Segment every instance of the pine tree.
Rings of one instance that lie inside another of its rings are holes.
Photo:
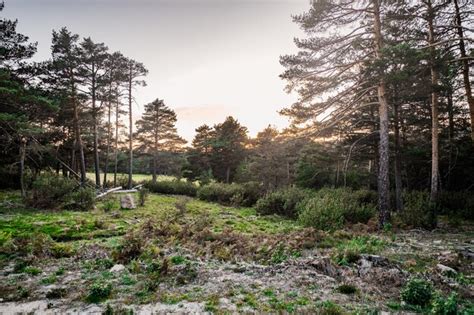
[[[140,120],[137,121],[137,127],[136,138],[141,144],[142,149],[146,152],[152,155],[152,179],[155,183],[157,179],[158,161],[158,155],[160,151],[175,151],[185,144],[187,142],[179,136],[175,125],[177,120],[175,112],[164,104],[163,100],[156,99],[156,100],[146,105],[145,106],[145,110]]]
[[[132,107],[134,100],[133,95],[133,91],[134,87],[139,86],[146,86],[146,82],[140,78],[147,75],[148,71],[143,64],[135,61],[136,60],[129,59],[127,63],[126,72],[126,85],[128,101],[129,119],[129,159],[128,178],[128,182],[127,186],[130,190],[132,187],[133,161],[133,120]]]

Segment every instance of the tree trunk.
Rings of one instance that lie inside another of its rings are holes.
[[[379,218],[379,227],[382,228],[387,223],[389,223],[390,217],[389,182],[389,130],[388,107],[388,103],[386,99],[386,86],[383,78],[380,78],[377,89],[379,106],[379,115],[380,127],[379,132],[380,136],[379,145],[379,162],[378,185],[378,196]],[[374,27],[375,55],[377,59],[381,59],[381,53],[383,46],[383,41],[381,28],[380,11],[380,7],[379,0],[372,0],[373,5]]]
[[[132,108],[132,65],[130,65],[129,76],[128,96],[129,98],[129,166],[128,183],[127,188],[130,189],[132,188],[133,158],[133,129]]]
[[[469,107],[471,123],[471,138],[474,143],[474,98],[472,94],[469,72],[469,60],[468,60],[465,46],[464,35],[462,25],[462,21],[459,7],[458,0],[453,0],[456,14],[456,19],[457,31],[459,38],[459,43],[460,55],[462,62],[462,68],[463,80],[467,99]]]
[[[438,105],[438,87],[439,75],[436,63],[436,53],[434,45],[435,43],[435,36],[433,23],[434,19],[434,12],[432,6],[431,1],[427,1],[428,9],[428,41],[430,45],[430,59],[431,85],[432,92],[431,92],[432,122],[432,158],[431,181],[431,191],[430,198],[431,202],[436,202],[438,197],[440,176],[439,178],[439,138]]]
[[[400,136],[399,105],[394,103],[394,127],[395,149],[395,163],[394,167],[395,175],[395,191],[396,211],[403,211],[402,184],[401,165],[400,142]]]
[[[108,163],[109,164],[110,145],[111,139],[111,109],[112,105],[109,99],[108,106],[108,116],[107,135],[106,154],[105,160],[104,171],[104,177],[103,182],[104,186],[107,185]],[[110,94],[110,90],[109,88],[109,92]]]
[[[451,184],[451,173],[453,158],[453,149],[454,127],[454,122],[453,103],[453,99],[452,90],[449,90],[448,93],[447,98],[448,120],[448,139],[449,143],[448,164],[448,171],[446,180],[446,184],[449,191],[449,188]]]
[[[114,154],[114,187],[116,187],[117,183],[118,160],[118,140],[119,120],[119,103],[118,98],[116,102],[115,127],[115,135]]]
[[[230,179],[230,169],[229,165],[226,169],[226,183],[229,183]]]
[[[86,171],[85,158],[79,123],[79,112],[76,100],[76,92],[75,87],[73,82],[71,86],[72,97],[71,100],[73,104],[73,125],[75,137],[75,143],[77,147],[76,148],[79,152],[80,173],[81,177],[80,181],[82,186],[84,186],[86,182]],[[74,80],[71,74],[71,83]]]
[[[21,140],[20,149],[20,174],[20,180],[21,194],[22,198],[25,198],[26,196],[26,190],[24,180],[25,156],[26,158],[26,141],[23,137]]]
[[[98,110],[96,106],[96,95],[95,68],[93,63],[92,68],[92,101],[93,135],[93,139],[94,159],[95,181],[96,188],[100,188],[101,185],[100,174],[99,151],[98,148]]]

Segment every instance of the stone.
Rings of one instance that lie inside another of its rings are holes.
[[[125,270],[125,266],[121,264],[117,264],[113,266],[110,270],[110,272],[114,273],[115,272],[121,272]]]
[[[131,194],[127,194],[123,196],[122,196],[120,200],[121,208],[124,209],[135,209],[136,207],[136,205],[133,197]]]
[[[458,273],[452,268],[447,266],[446,266],[442,264],[437,264],[437,268],[442,274],[447,275],[454,275]]]

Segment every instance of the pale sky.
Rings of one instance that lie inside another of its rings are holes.
[[[97,42],[104,42],[112,52],[118,50],[128,57],[144,63],[150,72],[146,79],[148,86],[137,91],[136,95],[139,105],[134,109],[138,114],[145,104],[157,98],[164,99],[166,104],[175,110],[178,116],[178,132],[189,141],[193,138],[195,128],[205,123],[212,125],[223,121],[227,115],[232,115],[248,128],[252,136],[270,124],[281,128],[287,125],[287,119],[279,115],[276,111],[293,103],[297,96],[287,94],[283,91],[285,83],[277,76],[284,70],[279,63],[279,55],[296,52],[293,39],[302,33],[291,19],[291,15],[304,12],[309,6],[309,0],[6,0],[3,15],[8,18],[19,18],[18,30],[39,43],[35,60],[44,60],[50,58],[51,32],[64,26],[83,37],[90,37]]]

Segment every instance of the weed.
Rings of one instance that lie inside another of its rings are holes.
[[[419,306],[423,307],[428,306],[433,296],[433,288],[431,283],[423,279],[417,278],[413,278],[408,281],[404,287],[401,292],[401,297],[402,301],[403,301],[409,305]]]
[[[431,306],[431,313],[437,315],[455,315],[459,314],[458,309],[458,298],[456,293],[452,293],[448,298],[444,297],[439,294],[436,294]]]
[[[183,264],[186,260],[187,259],[182,256],[177,255],[172,257],[171,256],[171,261],[174,265],[178,265]]]
[[[326,315],[340,315],[344,314],[342,308],[338,305],[331,301],[324,301],[322,302],[318,302],[316,305],[316,312],[317,314]]]
[[[42,279],[41,280],[41,284],[46,285],[55,283],[57,280],[57,276],[53,274],[49,276]]]
[[[30,275],[34,276],[39,275],[42,271],[42,270],[36,267],[30,266],[28,266],[24,268],[24,272]]]
[[[218,311],[219,301],[219,296],[215,294],[208,296],[204,308],[205,311],[213,313]]]
[[[100,280],[99,280],[95,282],[89,287],[89,293],[87,297],[87,301],[93,303],[97,303],[107,299],[111,294],[112,292],[112,286],[110,283]]]

